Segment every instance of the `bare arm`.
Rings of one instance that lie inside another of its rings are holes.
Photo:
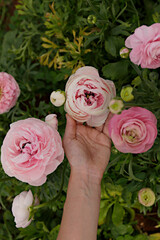
[[[97,229],[99,213],[100,198],[101,186],[101,180],[103,176],[104,171],[108,163],[110,155],[110,141],[107,132],[107,125],[108,121],[101,127],[96,129],[85,126],[78,124],[71,118],[67,115],[67,124],[64,139],[64,146],[67,157],[70,163],[71,169],[71,173],[68,188],[66,202],[65,202],[63,214],[60,231],[57,240],[96,240],[97,236]]]

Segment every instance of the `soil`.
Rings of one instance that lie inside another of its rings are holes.
[[[139,212],[136,209],[135,219],[137,222],[137,230],[139,230],[141,232],[147,232],[149,234],[155,233],[160,231],[160,230],[159,226],[158,228],[156,227],[158,224],[158,220],[160,223],[160,219],[157,215],[157,207],[153,207],[152,212],[150,212],[145,215],[144,214]]]

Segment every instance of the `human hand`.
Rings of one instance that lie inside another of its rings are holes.
[[[92,128],[88,126],[85,126],[79,123],[78,123],[67,114],[66,116],[67,122],[65,133],[63,140],[64,149],[67,157],[69,161],[71,167],[71,171],[72,171],[93,176],[101,181],[103,174],[108,163],[110,157],[111,147],[111,141],[108,135],[108,123],[111,116],[109,116],[105,123],[100,127],[96,128]]]

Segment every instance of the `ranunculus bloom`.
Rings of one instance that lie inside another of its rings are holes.
[[[115,146],[120,152],[127,153],[134,153],[136,154],[145,152],[151,148],[154,143],[155,140],[157,135],[157,120],[153,113],[148,110],[144,108],[138,107],[132,107],[131,109],[125,110],[119,115],[114,115],[109,122],[109,134]]]
[[[66,96],[65,111],[74,118],[77,122],[86,122],[90,126],[96,127],[102,125],[105,121],[108,115],[109,111],[108,106],[111,99],[115,97],[116,93],[115,92],[115,87],[113,82],[109,80],[105,80],[100,77],[96,68],[87,66],[81,68],[77,70],[75,74],[71,75],[66,85],[66,90],[65,88]]]
[[[33,195],[31,191],[32,190],[27,191],[29,192],[25,191],[22,192],[14,198],[12,205],[12,212],[14,217],[15,217],[14,221],[15,221],[17,229],[18,228],[25,228],[31,223],[32,219],[29,220],[29,217],[30,213],[29,209],[33,203],[34,197],[33,199]]]
[[[14,106],[15,106],[17,100],[20,94],[20,91],[19,86],[14,78],[9,74],[5,72],[0,72],[0,114],[7,112]]]
[[[155,69],[160,67],[160,23],[156,23],[149,26],[150,27],[144,25],[136,29],[134,33],[127,38],[125,42],[125,46],[129,48],[133,48],[130,54],[130,58],[132,62],[138,65],[141,65],[142,68],[146,68]]]
[[[53,128],[46,123],[38,119],[30,118],[25,120],[21,120],[11,124],[10,129],[7,134],[3,142],[1,150],[1,160],[4,171],[10,176],[13,177],[13,176],[22,181],[34,186],[39,186],[46,182],[46,175],[52,173],[63,160],[64,156],[64,152],[62,146],[61,138],[57,130]]]

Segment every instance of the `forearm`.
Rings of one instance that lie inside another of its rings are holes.
[[[100,194],[101,190],[100,181],[95,178],[95,176],[90,176],[86,174],[80,174],[75,171],[71,171],[71,174],[68,187],[67,196],[66,202],[65,202],[63,214],[60,231],[57,240],[96,240],[97,234],[97,229],[99,213],[100,198]]]

